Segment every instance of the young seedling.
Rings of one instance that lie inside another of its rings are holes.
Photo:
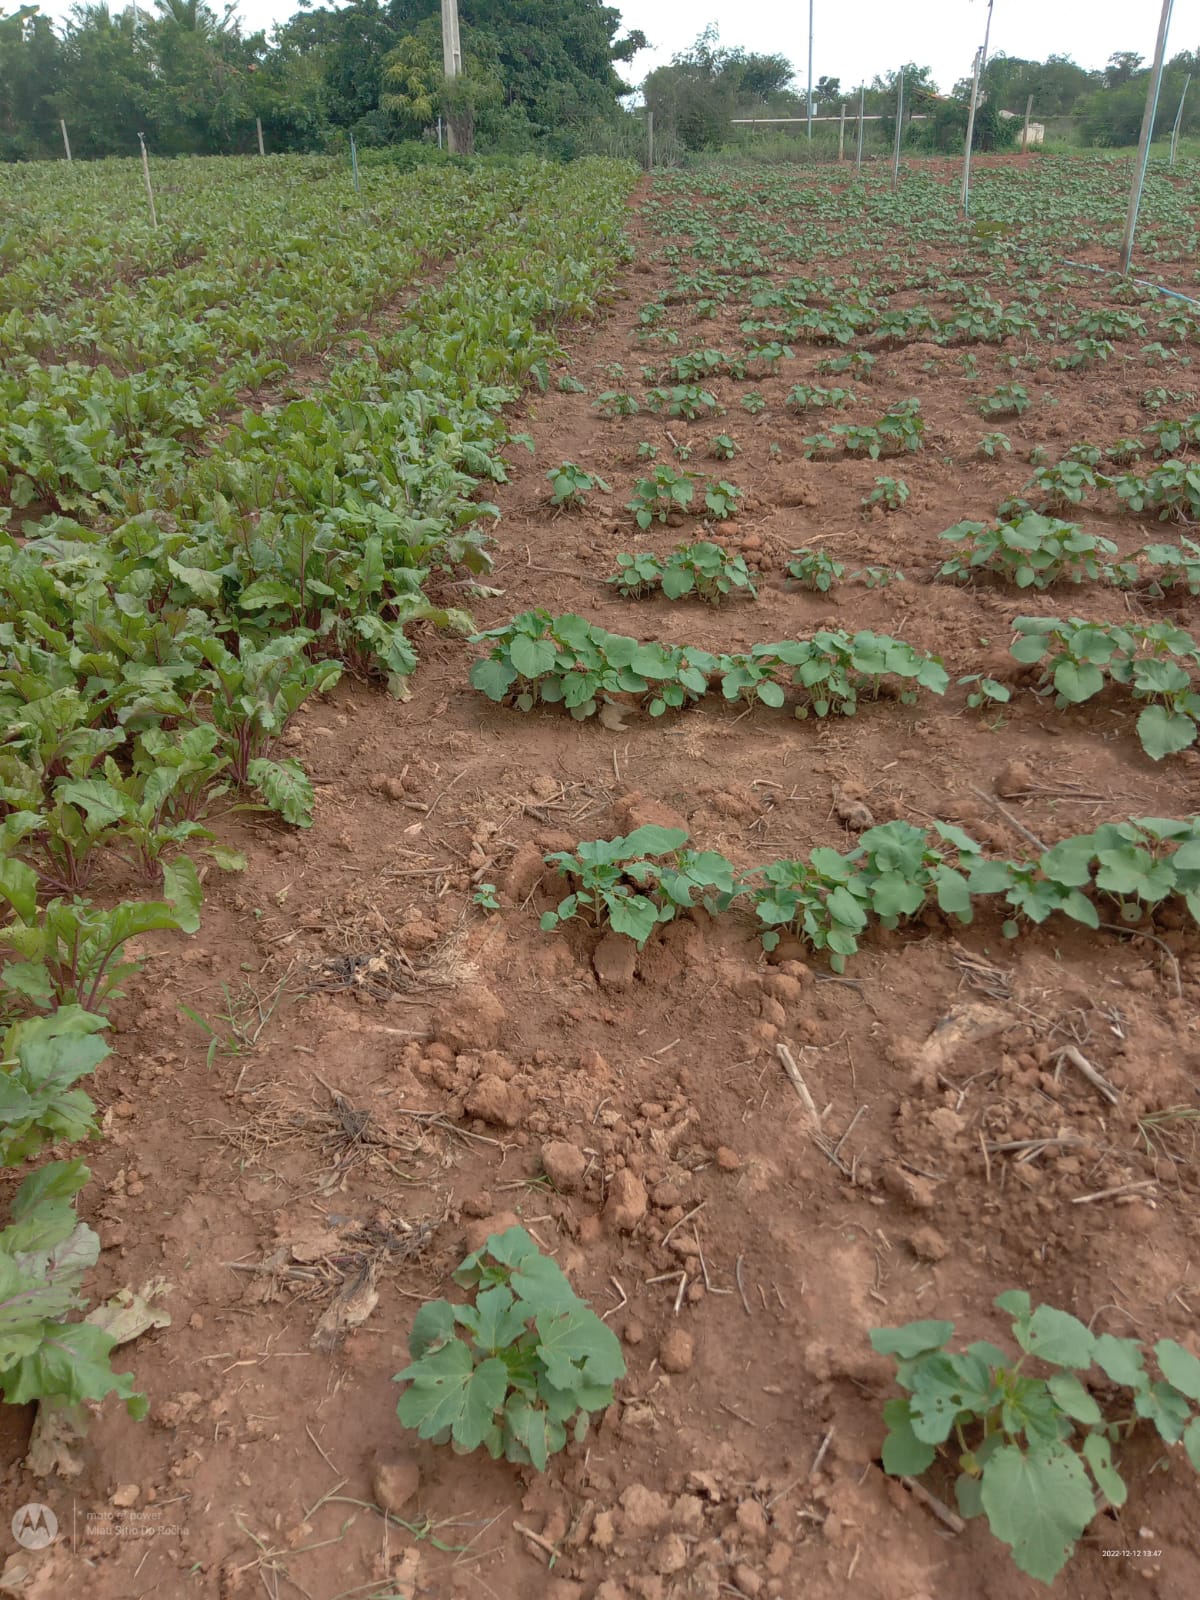
[[[961,544],[963,550],[950,558],[939,568],[939,577],[966,580],[982,571],[1006,576],[1020,588],[1046,589],[1058,581],[1097,581],[1104,574],[1104,560],[1118,554],[1114,542],[1085,532],[1078,524],[1060,521],[1031,512],[1010,521],[990,526],[964,521],[945,531],[940,537]]]
[[[984,435],[977,446],[977,454],[988,459],[993,459],[999,454],[1006,454],[1011,452],[1012,448],[1011,442],[1006,434],[1000,431],[994,431]]]
[[[731,460],[740,452],[740,448],[730,435],[722,433],[713,437],[708,446],[708,454],[716,460],[725,461]]]
[[[733,894],[733,866],[717,852],[698,852],[686,849],[687,832],[647,825],[624,837],[579,843],[575,852],[559,852],[546,856],[546,862],[575,883],[574,891],[540,919],[542,931],[551,931],[566,921],[586,914],[595,927],[605,926],[633,940],[640,949],[658,924],[669,921],[693,904],[693,896]]]
[[[825,550],[800,548],[791,552],[793,558],[787,568],[788,575],[802,586],[814,592],[828,593],[835,583],[841,581],[845,574],[845,566]]]
[[[909,498],[910,492],[906,482],[887,476],[878,476],[875,481],[875,485],[862,500],[863,506],[868,509],[877,505],[887,512],[899,509]]]
[[[1026,1290],[1010,1290],[997,1297],[994,1304],[1011,1318],[1012,1335],[1021,1353],[1015,1357],[988,1341],[977,1341],[956,1354],[949,1348],[955,1324],[935,1318],[871,1331],[873,1349],[897,1360],[897,1381],[908,1397],[886,1402],[883,1415],[889,1431],[883,1445],[883,1466],[893,1476],[918,1477],[944,1452],[959,1468],[955,1489],[959,1513],[966,1518],[985,1515],[993,1535],[1009,1546],[1018,1568],[1049,1585],[1098,1511],[1098,1499],[1118,1508],[1126,1502],[1127,1486],[1113,1462],[1113,1446],[1126,1440],[1141,1421],[1152,1424],[1168,1451],[1180,1443],[1193,1466],[1200,1471],[1200,1360],[1173,1339],[1159,1339],[1152,1347],[1158,1378],[1147,1367],[1147,1348],[1138,1339],[1095,1333],[1075,1316],[1047,1304],[1034,1308]],[[1127,1408],[1107,1415],[1085,1381],[1094,1367],[1100,1370],[1108,1387],[1128,1393]]]
[[[757,590],[743,557],[731,555],[720,546],[706,540],[678,547],[664,562],[647,553],[633,555],[622,553],[617,558],[619,571],[608,579],[626,597],[639,598],[657,588],[669,599],[676,600],[692,594],[716,606],[735,589],[754,599]]]
[[[614,1384],[626,1374],[618,1338],[576,1293],[555,1261],[541,1254],[525,1229],[514,1227],[489,1237],[483,1247],[464,1258],[454,1273],[454,1282],[474,1293],[467,1305],[435,1300],[418,1309],[408,1340],[412,1362],[393,1379],[407,1385],[396,1406],[400,1422],[436,1444],[449,1443],[461,1455],[483,1447],[492,1456],[545,1471],[550,1457],[564,1447],[569,1437],[582,1444],[592,1415],[612,1404]]]
[[[573,462],[565,461],[560,466],[551,469],[545,474],[551,485],[551,502],[557,509],[577,509],[583,505],[588,494],[597,489],[606,494],[611,492],[609,484],[598,475],[590,474]]]
[[[977,408],[985,418],[1023,415],[1030,407],[1032,403],[1026,390],[1022,385],[1014,383],[1000,385],[988,394],[976,397]]]

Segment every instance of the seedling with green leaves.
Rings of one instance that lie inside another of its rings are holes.
[[[609,390],[600,394],[593,405],[602,416],[610,419],[629,417],[639,414],[641,408],[635,396],[627,392]]]
[[[799,548],[791,552],[792,558],[787,567],[788,576],[805,588],[814,592],[828,593],[835,583],[840,582],[845,574],[845,565],[824,549],[813,549]]]
[[[955,1324],[935,1318],[871,1331],[873,1349],[897,1360],[897,1381],[908,1397],[886,1402],[883,1415],[889,1429],[882,1455],[885,1471],[901,1477],[919,1477],[944,1451],[959,1469],[954,1489],[960,1514],[967,1518],[984,1515],[993,1534],[1010,1547],[1018,1568],[1049,1585],[1072,1555],[1077,1542],[1098,1512],[1097,1494],[1114,1507],[1124,1506],[1128,1490],[1111,1454],[1142,1421],[1151,1423],[1169,1450],[1181,1443],[1193,1467],[1200,1471],[1200,1359],[1174,1340],[1161,1338],[1152,1346],[1157,1378],[1147,1364],[1148,1348],[1138,1339],[1099,1334],[1067,1312],[1046,1304],[1034,1307],[1027,1291],[1009,1290],[996,1298],[996,1307],[1008,1315],[1020,1354],[1015,1357],[988,1341],[975,1341],[956,1354],[949,1348]],[[1129,1393],[1128,1410],[1106,1414],[1085,1380],[1095,1366],[1110,1386]]]
[[[801,411],[812,409],[843,409],[854,402],[856,398],[852,390],[842,387],[827,387],[819,385],[797,384],[790,390],[786,400],[787,407],[792,410]]]
[[[865,508],[880,507],[885,511],[897,510],[905,504],[911,494],[906,482],[887,476],[880,476],[875,479],[875,485],[863,498],[862,503]]]
[[[649,553],[619,554],[617,558],[618,572],[607,579],[624,596],[637,599],[659,589],[667,599],[676,600],[693,594],[715,606],[735,590],[755,599],[757,592],[753,578],[741,554],[732,556],[722,547],[707,540],[680,546],[663,561]]]
[[[733,895],[733,866],[718,852],[698,852],[687,848],[687,832],[648,825],[616,839],[581,842],[574,852],[556,852],[544,860],[574,882],[575,888],[553,911],[544,912],[539,926],[549,932],[565,921],[586,915],[594,927],[608,926],[642,946],[657,925],[672,920],[699,900],[712,907],[715,896]]]
[[[639,479],[635,484],[631,500],[627,504],[627,509],[633,512],[635,520],[640,528],[647,529],[656,521],[665,523],[672,514],[690,512],[695,496],[696,474],[678,472],[667,463],[655,466],[653,475]]]
[[[740,451],[740,447],[730,435],[723,433],[713,437],[708,446],[708,454],[714,459],[724,461],[732,460]]]
[[[525,1229],[514,1227],[489,1237],[483,1247],[464,1258],[454,1273],[454,1282],[474,1293],[467,1305],[435,1300],[418,1309],[409,1337],[410,1364],[394,1377],[407,1385],[396,1406],[400,1423],[437,1444],[449,1443],[458,1455],[484,1447],[491,1456],[545,1471],[550,1457],[564,1447],[570,1437],[580,1444],[586,1436],[591,1415],[611,1405],[615,1383],[626,1374],[618,1338],[576,1294],[556,1262],[541,1254]]]
[[[1105,573],[1105,559],[1118,554],[1115,542],[1086,532],[1079,525],[1030,512],[1013,520],[990,525],[962,521],[944,532],[940,538],[961,544],[962,550],[944,562],[939,570],[939,577],[966,580],[982,572],[1000,576],[1023,588],[1045,589],[1064,579],[1074,582],[1099,580]]]
[[[668,416],[692,420],[702,416],[717,414],[722,409],[714,395],[694,384],[683,384],[668,388],[654,388],[648,391],[646,397],[647,404],[652,410],[665,412]]]
[[[561,509],[577,509],[585,503],[587,496],[597,489],[606,494],[611,492],[609,484],[598,475],[590,474],[573,462],[565,461],[561,465],[548,471],[546,476],[551,485],[551,500],[553,505]]]
[[[1191,665],[1200,659],[1200,648],[1190,633],[1168,622],[1122,626],[1097,624],[1080,619],[1017,617],[1012,625],[1018,637],[1010,649],[1018,661],[1043,664],[1041,682],[1053,688],[1058,706],[1083,703],[1101,692],[1108,680],[1130,687],[1135,698],[1151,701],[1138,717],[1137,732],[1146,754],[1156,761],[1189,747],[1196,740],[1200,697],[1192,688]]]
[[[1007,383],[998,386],[988,394],[976,397],[976,407],[985,418],[994,418],[1023,415],[1030,407],[1032,403],[1026,389],[1018,383]]]

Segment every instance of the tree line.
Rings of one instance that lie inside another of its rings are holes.
[[[463,73],[452,84],[443,77],[439,0],[354,0],[341,7],[307,4],[270,32],[244,33],[233,3],[219,12],[203,0],[137,0],[117,12],[101,0],[84,0],[58,28],[33,4],[0,18],[0,159],[9,161],[61,156],[60,117],[68,122],[73,154],[82,158],[136,154],[139,131],[156,154],[224,154],[256,149],[256,118],[270,152],[333,149],[352,133],[361,148],[429,137],[439,117],[448,117],[484,150],[569,157],[592,148],[634,154],[644,148],[640,107],[630,108],[632,87],[619,73],[647,43],[639,30],[622,34],[619,10],[593,0],[467,0],[461,19]],[[714,150],[730,141],[734,117],[805,116],[806,100],[787,57],[724,47],[713,27],[641,84],[643,105],[653,111],[660,152]],[[997,54],[986,64],[975,141],[983,148],[1004,148],[1016,129],[999,111],[1022,112],[1029,94],[1038,120],[1070,115],[1082,143],[1123,145],[1137,142],[1148,74],[1141,56],[1120,51],[1096,72],[1058,55],[1041,62]],[[906,130],[907,143],[931,149],[961,148],[971,85],[967,79],[940,95],[928,67],[904,65],[906,109],[924,116]],[[1155,133],[1168,131],[1188,72],[1200,73],[1200,51],[1176,54],[1166,71]],[[815,86],[815,113],[823,117],[858,108],[859,87],[825,75]],[[865,85],[865,110],[886,117],[895,112],[897,69]],[[1200,82],[1185,112],[1184,131],[1200,128]]]
[[[1100,70],[1087,70],[1065,56],[1052,55],[1042,62],[997,53],[988,62],[982,75],[974,141],[982,149],[1006,148],[1014,143],[1030,95],[1036,121],[1071,117],[1079,143],[1118,147],[1138,142],[1150,71],[1139,54],[1119,51]],[[642,90],[658,126],[673,130],[688,150],[716,149],[730,141],[730,123],[735,117],[807,117],[807,93],[796,83],[793,66],[783,55],[757,55],[721,46],[715,29],[710,28],[688,49],[648,76]],[[906,114],[920,114],[922,120],[906,127],[906,144],[943,152],[963,148],[973,80],[964,77],[946,94],[940,92],[929,67],[910,62],[861,84],[823,75],[813,87],[814,116],[838,117],[844,104],[850,117],[857,116],[861,97],[866,115],[894,118],[899,76],[903,71]],[[1155,125],[1156,138],[1170,131],[1188,73],[1200,78],[1200,50],[1179,52],[1166,66]],[[1200,85],[1198,81],[1185,104],[1183,131],[1200,130]],[[895,123],[885,119],[884,131],[890,142]]]
[[[362,147],[421,137],[442,111],[468,115],[486,147],[571,155],[585,130],[621,117],[621,96],[630,90],[616,70],[646,44],[638,31],[620,37],[620,12],[595,0],[474,0],[460,22],[465,71],[451,91],[442,74],[440,0],[358,0],[345,7],[306,6],[270,32],[244,33],[232,4],[219,13],[202,0],[143,0],[120,11],[87,0],[58,28],[32,4],[0,19],[0,159],[17,160],[62,155],[59,117],[67,119],[73,155],[89,157],[136,154],[139,131],[156,154],[221,154],[256,149],[255,118],[260,119],[270,151],[320,150],[353,133]]]

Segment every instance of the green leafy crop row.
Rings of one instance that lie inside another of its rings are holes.
[[[649,643],[611,633],[574,614],[523,613],[505,626],[474,636],[473,642],[488,643],[489,654],[472,665],[470,683],[497,703],[508,700],[526,712],[539,703],[564,705],[578,721],[597,713],[601,704],[618,698],[642,704],[653,716],[690,704],[719,689],[723,698],[780,707],[787,697],[780,675],[800,692],[795,715],[855,714],[860,697],[878,696],[885,685],[903,701],[910,702],[920,687],[941,695],[950,681],[939,659],[899,640],[865,631],[853,635],[825,630],[808,639],[756,644],[748,654],[716,654],[695,648]]]
[[[1180,897],[1193,919],[1200,923],[1200,816],[1184,820],[1144,818],[1103,825],[1090,833],[1069,837],[1031,860],[1015,861],[987,857],[978,843],[958,827],[937,821],[929,831],[900,820],[867,829],[849,853],[819,846],[805,859],[780,860],[740,872],[719,852],[691,850],[684,831],[648,826],[620,838],[579,843],[574,852],[558,852],[545,859],[573,884],[572,892],[541,920],[545,930],[578,916],[644,943],[656,925],[699,903],[715,914],[744,899],[757,919],[765,949],[774,949],[785,931],[826,954],[838,973],[873,920],[890,929],[932,906],[963,923],[972,921],[974,900],[999,898],[1007,910],[1003,933],[1015,938],[1023,920],[1040,925],[1056,912],[1094,930],[1102,923],[1098,902],[1109,902],[1122,921],[1136,923],[1172,897]]]

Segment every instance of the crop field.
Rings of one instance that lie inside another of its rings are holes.
[[[132,162],[0,173],[0,1133],[4,1505],[48,1504],[60,1537],[8,1557],[5,1593],[391,1600],[695,1600],[1069,1596],[1200,1593],[1200,1268],[1196,1247],[1200,1110],[1200,618],[1200,162],[1150,171],[1132,280],[1112,276],[1124,219],[1126,164],[1086,156],[981,159],[964,220],[955,165],[930,162],[853,183],[848,170],[706,166],[643,180],[616,162],[363,168],[360,190],[327,158],[156,162],[157,229]]]

